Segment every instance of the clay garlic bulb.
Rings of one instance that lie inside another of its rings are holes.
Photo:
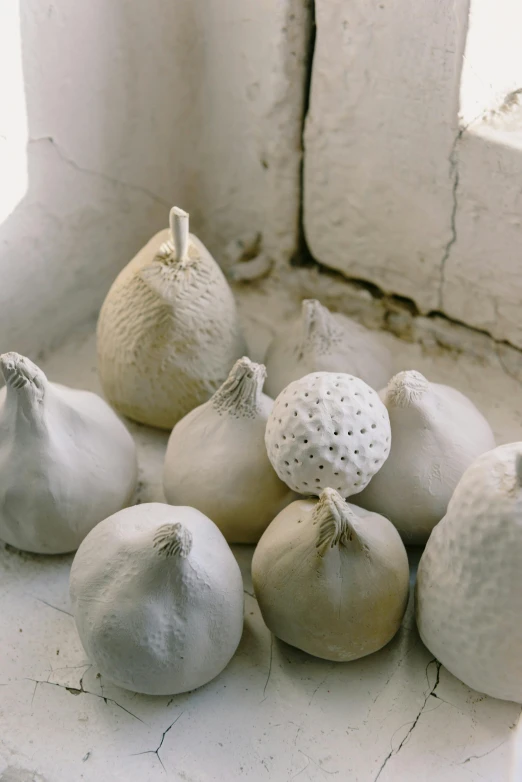
[[[15,353],[7,353],[0,356],[0,368],[7,385],[0,392],[0,538],[14,547],[35,553],[54,554],[74,551],[86,535],[98,522],[130,503],[137,484],[137,461],[134,441],[124,425],[106,403],[96,394],[49,382],[43,372],[27,358]]]
[[[232,292],[219,267],[203,244],[188,232],[188,214],[175,207],[171,212],[171,229],[155,235],[120,274],[112,285],[101,310],[97,333],[99,375],[105,395],[119,412],[139,422],[170,430],[177,421],[195,407],[205,402],[224,381],[234,361],[246,352]]]
[[[320,372],[308,375],[289,384],[276,399],[268,420],[265,439],[269,459],[280,478],[293,490],[301,494],[319,495],[324,488],[333,487],[345,498],[361,491],[384,463],[389,453],[391,437],[388,413],[376,392],[360,379],[347,374]]]
[[[494,436],[488,423],[472,402],[457,390],[447,386],[430,382],[418,371],[405,371],[393,377],[382,396],[389,413],[392,435],[392,445],[389,457],[383,467],[355,501],[363,507],[385,515],[394,523],[406,543],[421,544],[426,542],[433,528],[445,514],[448,503],[459,480],[466,469],[479,455],[495,447]]]
[[[253,585],[263,618],[268,627],[278,638],[311,654],[328,660],[343,661],[355,660],[378,650],[391,640],[399,628],[407,605],[409,590],[409,572],[407,554],[399,535],[391,523],[383,517],[348,504],[333,489],[324,489],[319,500],[301,499],[291,504],[277,516],[262,537],[255,551],[252,563]]]
[[[416,589],[417,623],[422,640],[435,657],[454,675],[470,687],[493,697],[522,703],[522,442],[501,446],[481,456],[467,469],[456,488],[444,519],[434,528],[419,564]]]
[[[164,491],[168,502],[174,505],[189,505],[198,509],[210,517],[218,526],[230,543],[255,543],[277,513],[296,497],[277,476],[268,459],[264,442],[265,426],[274,401],[261,392],[266,373],[263,365],[253,363],[246,356],[237,361],[225,382],[206,403],[192,411],[175,426],[169,439],[164,468]]]
[[[71,569],[70,590],[76,626],[85,651],[102,675],[119,686],[137,692],[154,695],[167,695],[190,691],[205,684],[219,674],[229,662],[240,641],[243,624],[243,585],[240,571],[235,558],[218,528],[203,514],[192,508],[151,503],[136,506],[116,514],[100,523],[87,537],[78,550]]]
[[[265,360],[268,374],[265,391],[274,398],[291,382],[313,372],[323,371],[347,373],[360,378],[377,390],[387,383],[392,374],[391,354],[372,332],[340,313],[332,313],[315,299],[303,300],[300,316],[291,323],[280,333],[275,336],[268,348]]]

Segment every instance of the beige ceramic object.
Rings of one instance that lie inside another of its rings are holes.
[[[501,446],[479,457],[464,473],[449,504],[446,516],[433,530],[420,562],[417,579],[417,623],[422,640],[435,657],[454,675],[471,688],[496,698],[522,702],[522,442]]]
[[[264,366],[244,357],[236,362],[228,378],[209,401],[192,411],[175,426],[169,439],[164,468],[164,491],[168,502],[174,505],[189,505],[198,509],[214,521],[230,543],[255,543],[277,513],[296,497],[277,476],[267,457],[264,439],[266,422],[274,401],[261,392],[266,373]]]
[[[277,398],[268,420],[265,439],[268,456],[278,475],[293,490],[301,494],[318,495],[327,487],[334,487],[344,498],[360,492],[384,463],[389,453],[391,436],[388,413],[376,392],[360,379],[347,374],[320,372],[308,375],[289,384]]]
[[[0,368],[7,385],[0,392],[0,538],[11,545],[26,551],[47,554],[55,554],[74,551],[90,530],[107,516],[119,510],[132,500],[137,481],[137,462],[134,441],[124,425],[106,403],[95,394],[49,382],[43,372],[28,359],[16,353],[0,355]]]
[[[142,423],[169,429],[192,409],[207,400],[224,381],[234,361],[246,352],[232,292],[219,267],[203,244],[194,236],[188,233],[188,214],[175,207],[171,212],[171,229],[157,234],[122,271],[113,284],[102,307],[98,324],[97,337],[99,373],[105,395],[119,412]]]
[[[392,375],[391,355],[386,347],[382,345],[372,332],[340,313],[332,313],[317,300],[303,300],[300,316],[273,339],[268,348],[265,360],[268,375],[265,390],[274,398],[291,382],[313,372],[336,372],[347,373],[358,377],[377,390],[383,387]]]
[[[390,641],[399,628],[407,605],[409,590],[409,572],[407,554],[399,535],[391,523],[383,517],[348,504],[333,489],[324,489],[319,500],[301,499],[291,504],[276,517],[262,537],[255,551],[252,563],[252,574],[254,589],[265,623],[278,638],[311,654],[328,660],[341,661],[354,660],[376,651]]]
[[[393,522],[406,544],[422,544],[426,542],[433,528],[444,515],[453,492],[464,471],[481,454],[495,447],[495,441],[491,428],[485,418],[468,398],[454,388],[430,382],[418,371],[406,371],[394,376],[382,395],[390,417],[392,445],[388,459],[366,488],[354,501],[367,509],[383,514]]]
[[[243,624],[243,586],[240,570],[231,551],[219,530],[208,518],[195,509],[152,503],[133,507],[104,520],[89,534],[78,550],[71,569],[70,590],[75,622],[85,651],[102,675],[119,686],[141,693],[165,695],[189,691],[205,684],[220,673],[232,657],[240,641]]]

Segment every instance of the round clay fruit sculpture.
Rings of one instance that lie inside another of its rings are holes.
[[[417,623],[422,640],[434,656],[454,675],[471,688],[496,698],[522,703],[522,442],[501,446],[479,457],[464,473],[449,504],[446,516],[433,530],[420,562],[417,579]]]
[[[348,373],[360,378],[377,390],[387,383],[392,374],[391,354],[369,330],[340,313],[332,313],[315,299],[303,300],[300,316],[292,322],[280,333],[275,336],[268,348],[265,360],[268,374],[265,391],[274,398],[291,382],[313,372],[323,371]]]
[[[319,495],[324,488],[333,487],[345,498],[361,491],[384,463],[389,453],[391,436],[388,412],[376,392],[360,379],[347,374],[320,372],[308,375],[289,384],[276,399],[268,420],[265,438],[268,456],[277,474],[293,490],[304,495]]]
[[[264,365],[252,363],[246,356],[236,362],[228,378],[210,400],[189,413],[174,428],[169,439],[164,468],[164,491],[168,502],[174,505],[189,505],[208,515],[218,526],[230,543],[255,543],[277,513],[296,497],[277,476],[268,459],[264,442],[266,422],[274,401],[261,392],[266,373]]]
[[[200,241],[188,232],[188,214],[175,207],[170,214],[171,228],[154,236],[120,274],[112,285],[101,310],[97,333],[99,375],[105,395],[119,412],[139,422],[170,430],[177,421],[195,407],[208,399],[226,378],[234,361],[246,352],[232,291],[218,265]]]
[[[84,540],[73,561],[70,580],[70,590],[76,626],[86,653],[102,675],[117,685],[130,690],[151,695],[163,695],[187,692],[203,685],[218,675],[230,661],[240,641],[243,623],[243,585],[239,567],[226,541],[214,523],[196,509],[151,503],[124,510],[101,522]]]
[[[269,629],[280,639],[315,656],[334,661],[350,661],[375,652],[391,640],[399,628],[408,602],[409,586],[409,571],[406,550],[395,527],[386,518],[346,503],[335,490],[327,488],[322,492],[319,500],[303,499],[294,502],[281,512],[268,527],[255,551],[252,563],[253,586],[263,618]]]
[[[27,358],[15,353],[7,353],[0,356],[0,366],[6,385],[0,392],[0,538],[12,546],[26,551],[45,554],[57,554],[76,550],[85,536],[98,522],[131,502],[137,483],[137,461],[135,444],[129,432],[108,405],[96,394],[49,382],[43,372]]]
[[[435,526],[444,515],[453,492],[464,471],[481,454],[495,447],[495,440],[488,422],[469,399],[454,388],[430,382],[418,371],[404,371],[393,377],[383,395],[390,418],[392,437],[392,447],[386,463],[355,501],[363,507],[383,514],[393,522],[407,544],[424,544]]]

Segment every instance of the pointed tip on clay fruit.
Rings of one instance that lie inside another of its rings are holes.
[[[170,210],[169,217],[169,222],[170,230],[175,249],[176,259],[180,261],[186,260],[188,255],[189,241],[189,214],[180,208],[175,206]]]
[[[407,407],[412,403],[421,399],[429,388],[429,382],[420,372],[413,370],[409,370],[400,372],[390,379],[386,392],[386,403],[396,407]]]
[[[235,362],[227,378],[221,386],[214,394],[211,402],[218,411],[228,410],[237,415],[251,415],[258,405],[266,376],[266,367],[262,364],[254,363],[248,356],[244,356]]]
[[[4,378],[6,385],[18,389],[29,383],[43,380],[45,377],[44,373],[31,361],[27,358],[16,352],[8,352],[0,355],[0,370]]]
[[[316,299],[304,299],[302,302],[301,316],[302,330],[302,335],[304,344],[320,335],[322,336],[328,329],[328,321],[331,316],[331,312]]]
[[[154,536],[154,546],[160,555],[166,557],[178,556],[185,559],[189,554],[192,548],[193,542],[193,538],[191,533],[185,526],[179,523],[161,525]]]
[[[355,515],[347,503],[335,489],[325,488],[322,492],[313,513],[313,520],[319,523],[319,535],[315,544],[320,556],[324,556],[329,549],[339,545],[343,545],[357,537],[353,525]]]

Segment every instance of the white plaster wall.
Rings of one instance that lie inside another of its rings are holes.
[[[522,271],[522,46],[522,4],[513,0],[428,0],[402,0],[372,4],[359,0],[346,4],[316,0],[317,32],[310,106],[305,135],[305,231],[312,254],[319,261],[350,276],[375,283],[386,291],[412,298],[423,313],[436,310],[522,348]]]
[[[193,228],[218,256],[227,242],[239,233],[259,231],[265,248],[277,258],[288,258],[295,248],[298,217],[298,188],[303,81],[308,12],[307,0],[221,0],[212,3],[205,0],[51,0],[4,1],[0,6],[2,86],[6,95],[0,120],[0,348],[33,353],[62,337],[69,328],[95,312],[116,273],[154,231],[166,225],[168,209],[175,201],[192,212]]]
[[[452,238],[451,218],[452,200],[451,152],[458,132],[457,122],[459,79],[468,13],[466,0],[404,0],[369,3],[364,0],[341,3],[316,0],[317,31],[310,104],[305,137],[305,232],[312,254],[319,261],[350,276],[374,282],[387,291],[413,298],[424,311],[438,308],[440,300],[441,269],[447,246]]]

